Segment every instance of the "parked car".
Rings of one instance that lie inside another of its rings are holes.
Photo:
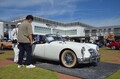
[[[120,49],[120,40],[115,40],[117,41],[113,41],[108,44],[107,47],[111,48],[112,50],[119,49]]]
[[[12,42],[7,40],[0,40],[0,49],[11,48],[12,48]]]
[[[79,43],[75,42],[65,41],[63,39],[60,35],[52,34],[48,34],[44,36],[44,43],[40,44],[37,43],[33,45],[33,53],[32,53],[34,57],[36,57],[44,59],[57,61],[61,62],[63,66],[70,68],[74,67],[79,64],[82,63],[94,63],[92,62],[98,63],[100,60],[100,56],[99,51],[98,53],[99,48],[98,46],[94,44],[84,43]]]
[[[100,42],[98,42],[94,43],[100,47],[103,47],[104,45],[104,44]]]

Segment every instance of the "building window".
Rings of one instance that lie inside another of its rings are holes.
[[[77,29],[72,29],[74,30],[66,30],[66,35],[77,35]]]
[[[53,34],[66,35],[77,35],[77,29],[69,30],[63,30],[57,29],[53,29]],[[34,32],[38,33],[42,33],[47,34],[51,33],[51,28],[47,27],[35,26],[34,28]]]
[[[85,36],[89,36],[90,32],[90,30],[85,30]]]
[[[114,28],[114,34],[118,36],[120,36],[120,28]]]
[[[111,28],[110,29],[109,27],[108,32],[111,32]]]
[[[39,26],[35,26],[34,31],[34,32],[38,33],[42,33],[46,34],[51,33],[51,28],[43,27]]]
[[[11,25],[11,29],[15,28],[16,26],[15,25]]]
[[[91,34],[92,36],[96,36],[97,30],[92,30]]]
[[[103,33],[106,33],[106,29],[104,29]]]

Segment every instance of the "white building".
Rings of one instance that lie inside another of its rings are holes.
[[[16,23],[12,22],[11,22],[0,20],[0,39],[10,39],[10,34],[13,28],[15,28]]]
[[[84,37],[85,39],[85,29],[88,28],[92,28],[92,26],[82,23],[78,22],[64,23],[59,22],[46,19],[38,17],[34,17],[34,21],[32,22],[33,34],[43,35],[47,34],[51,34],[49,33],[54,34],[58,34],[64,36],[62,37],[67,37],[68,36],[72,38],[83,38]],[[20,22],[24,20],[25,19],[23,16],[22,18],[12,21],[15,22]],[[80,39],[79,40],[80,42]]]
[[[34,21],[32,22],[33,32],[34,34],[38,34],[42,35],[50,33],[56,34],[57,33],[63,36],[77,37],[81,37],[85,36],[85,29],[87,28],[91,28],[92,26],[78,22],[67,23],[63,23],[50,20],[38,17],[34,17]],[[25,18],[24,17],[17,20],[12,21],[14,22],[20,22],[24,20]]]

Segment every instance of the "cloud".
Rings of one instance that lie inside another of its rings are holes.
[[[100,23],[100,26],[105,26],[116,25],[117,24],[118,25],[119,24],[120,26],[120,18],[116,18],[112,17],[114,18],[103,19],[105,20],[100,21],[99,25]]]
[[[7,20],[13,18],[19,17],[21,16],[25,16],[29,14],[30,14],[41,17],[50,19],[59,21],[64,22],[78,21],[95,26],[111,25],[120,24],[120,20],[119,15],[116,19],[116,17],[109,18],[111,17],[107,18],[105,14],[103,17],[103,13],[104,14],[106,10],[102,9],[94,8],[84,8],[79,6],[80,4],[81,3],[93,1],[94,0],[0,0],[0,13],[1,11],[0,19]],[[100,0],[98,1],[102,1],[104,0]]]
[[[40,4],[47,3],[48,2],[48,0],[19,0],[19,1],[18,0],[4,0],[4,1],[1,1],[0,5],[1,7],[10,7],[10,6],[13,6],[18,8],[21,8],[21,7],[29,7],[29,6],[40,5]],[[49,0],[49,1],[51,1]]]
[[[40,16],[54,16],[58,15],[57,16],[59,15],[70,14],[72,15],[76,9],[76,5],[73,4],[73,2],[76,2],[80,0],[19,0],[21,1],[15,0],[1,0],[0,7],[0,11],[6,13],[2,15],[14,14],[13,18],[15,16],[26,14],[32,14]],[[9,17],[8,15],[7,17]],[[4,17],[5,19],[5,16]]]
[[[97,27],[102,26],[107,26],[120,25],[120,17],[111,17],[113,18],[100,19],[81,19],[80,22],[86,23]]]
[[[1,0],[0,5],[2,7],[8,7],[13,6],[18,8],[22,7],[26,7],[38,5],[42,5],[48,3],[52,5],[50,6],[54,6],[56,4],[63,4],[61,5],[65,4],[64,5],[74,2],[79,1],[84,1],[82,0]],[[55,4],[54,5],[54,3],[55,3]]]
[[[0,4],[0,8],[4,9],[4,11],[8,11],[8,9],[9,9],[14,12],[16,11],[29,12],[34,12],[35,14],[44,15],[42,14],[46,15],[44,14],[49,15],[55,15],[59,14],[57,15],[61,14],[60,15],[64,13],[69,13],[73,14],[74,12],[77,8],[75,4],[73,4],[78,2],[78,1],[80,2],[87,1],[89,0],[1,0]]]

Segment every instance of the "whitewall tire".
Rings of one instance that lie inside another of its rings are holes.
[[[71,68],[76,66],[77,64],[77,58],[74,52],[70,50],[66,50],[62,53],[61,57],[61,61],[62,65],[68,68]]]

